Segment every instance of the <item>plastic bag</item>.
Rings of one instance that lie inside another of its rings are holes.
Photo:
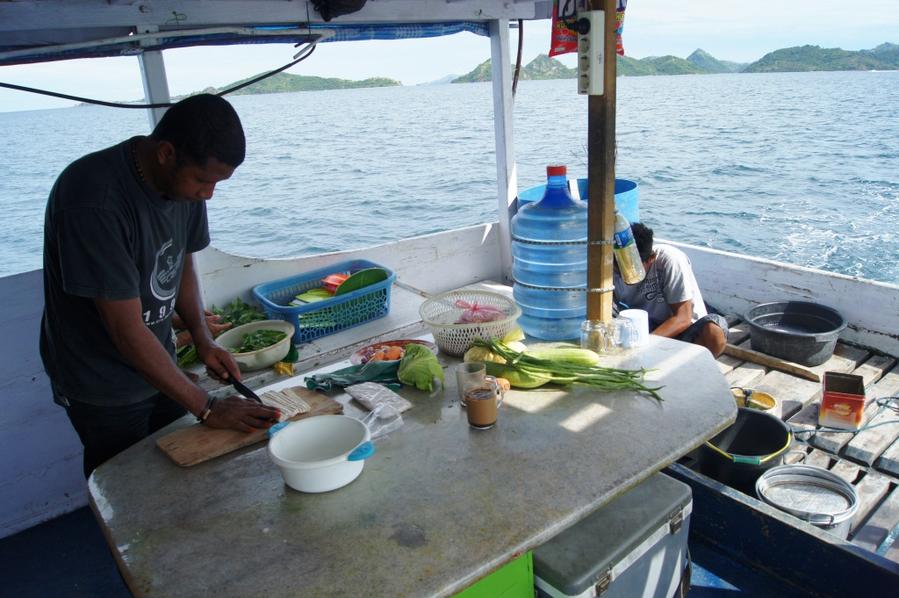
[[[393,407],[386,404],[379,404],[372,411],[361,420],[368,429],[372,440],[387,435],[402,426],[404,422],[402,416]]]
[[[479,323],[490,322],[506,318],[508,314],[503,310],[493,306],[474,302],[470,303],[460,299],[454,303],[455,306],[464,310],[460,318],[456,323]]]
[[[346,392],[355,399],[367,409],[371,411],[375,410],[379,405],[385,405],[393,409],[398,413],[402,413],[412,407],[412,403],[393,391],[380,384],[372,382],[366,382],[345,387]]]

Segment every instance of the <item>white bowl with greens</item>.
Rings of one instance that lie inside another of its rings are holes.
[[[294,327],[291,323],[281,320],[262,320],[241,325],[226,331],[216,338],[216,342],[225,349],[229,350],[242,371],[248,371],[262,369],[271,366],[281,360],[288,354],[292,337],[294,333]]]

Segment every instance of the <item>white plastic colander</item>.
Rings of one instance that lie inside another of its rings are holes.
[[[430,328],[437,345],[442,352],[454,356],[462,356],[472,345],[475,339],[500,339],[513,330],[521,313],[520,309],[512,300],[501,294],[487,291],[475,290],[456,290],[431,297],[421,304],[419,311],[421,318]],[[458,323],[468,308],[464,305],[497,308],[506,314],[505,318],[487,322]],[[465,302],[461,306],[457,302]]]

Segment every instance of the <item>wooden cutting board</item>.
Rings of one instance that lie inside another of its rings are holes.
[[[189,427],[180,429],[157,439],[157,446],[177,464],[184,467],[195,465],[267,439],[267,430],[258,430],[248,433],[239,432],[234,430],[216,429],[198,423]],[[319,415],[343,413],[343,405],[321,393],[295,386],[294,391],[302,396],[311,410],[292,417],[291,421]]]

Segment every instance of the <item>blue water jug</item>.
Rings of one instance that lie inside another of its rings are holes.
[[[513,296],[523,313],[518,322],[527,335],[544,340],[564,340],[578,338],[581,324],[586,316],[587,246],[587,204],[572,197],[569,191],[566,166],[547,166],[547,186],[540,201],[527,203],[521,206],[511,222],[513,266]]]

